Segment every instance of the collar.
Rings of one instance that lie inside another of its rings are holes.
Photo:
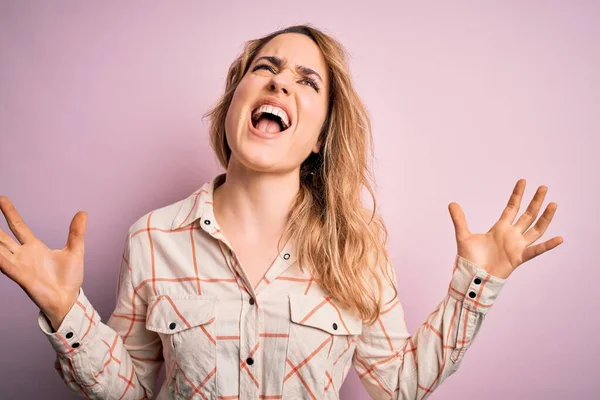
[[[212,236],[224,242],[231,250],[231,246],[221,232],[214,215],[213,208],[213,199],[214,189],[222,184],[225,180],[226,173],[222,173],[214,177],[211,181],[207,182],[200,188],[183,200],[180,208],[173,220],[171,226],[171,231],[184,228],[199,220],[198,224],[201,228]],[[293,264],[297,258],[294,244],[288,239],[278,257],[287,265]]]
[[[172,230],[180,229],[188,226],[199,219],[203,222],[207,220],[214,222],[213,206],[213,198],[214,188],[219,186],[225,180],[225,173],[215,176],[211,181],[207,182],[199,189],[184,199],[178,212],[172,222],[171,229]]]

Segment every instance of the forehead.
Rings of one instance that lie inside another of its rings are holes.
[[[300,65],[311,68],[318,72],[325,79],[328,77],[326,75],[327,67],[326,61],[320,49],[314,41],[305,35],[297,33],[286,33],[277,36],[264,45],[258,53],[256,58],[263,56],[275,56],[281,59],[292,68],[296,65]]]

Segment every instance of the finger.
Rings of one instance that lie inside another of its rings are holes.
[[[20,245],[12,239],[12,237],[1,229],[0,230],[0,246],[2,246],[9,250],[11,253],[15,253]]]
[[[468,238],[471,234],[468,228],[468,225],[464,214],[459,204],[454,202],[451,202],[448,207],[453,223],[455,230],[456,241],[461,240]]]
[[[564,242],[562,237],[555,237],[547,241],[534,246],[527,247],[523,254],[523,263],[528,261],[548,251],[553,249]]]
[[[11,280],[16,281],[16,277],[18,272],[18,270],[12,260],[14,260],[14,255],[7,249],[1,246],[0,247],[0,271],[11,279]]]
[[[87,217],[87,213],[83,211],[79,211],[74,217],[71,222],[66,246],[72,251],[79,254],[84,252],[84,236],[86,228]]]
[[[23,220],[10,200],[5,196],[0,196],[0,208],[6,219],[9,227],[13,233],[16,239],[22,244],[24,244],[34,239],[35,237],[31,230],[27,226]]]
[[[537,190],[533,198],[525,212],[520,217],[515,225],[521,233],[528,229],[537,217],[542,204],[545,198],[548,189],[546,185],[541,185]]]
[[[516,184],[510,197],[506,207],[501,215],[500,220],[506,220],[511,226],[519,210],[521,203],[522,198],[526,184],[526,179],[519,179]]]
[[[547,206],[544,212],[535,225],[530,229],[524,233],[524,237],[529,245],[537,240],[544,234],[552,220],[556,212],[557,208],[557,204],[551,201]]]

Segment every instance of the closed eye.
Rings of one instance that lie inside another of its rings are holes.
[[[274,68],[266,64],[258,64],[251,70],[254,72],[260,69],[264,69],[268,70],[273,73],[275,73],[275,72]]]
[[[299,81],[309,85],[310,86],[311,86],[318,94],[320,89],[319,86],[315,80],[309,77],[305,77]],[[274,74],[276,73],[275,69],[271,66],[267,64],[257,64],[252,70],[252,72],[254,72],[261,69],[267,70]]]
[[[306,82],[311,86],[312,86],[314,90],[318,93],[320,89],[317,83],[314,79],[307,77],[301,80],[304,82]]]

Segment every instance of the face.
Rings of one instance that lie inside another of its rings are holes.
[[[232,152],[230,162],[255,171],[277,173],[286,173],[297,171],[302,163],[311,153],[319,151],[318,137],[327,114],[329,85],[326,62],[318,46],[307,36],[295,33],[285,33],[277,36],[263,46],[249,67],[247,72],[236,89],[226,117],[225,125],[227,141]]]

